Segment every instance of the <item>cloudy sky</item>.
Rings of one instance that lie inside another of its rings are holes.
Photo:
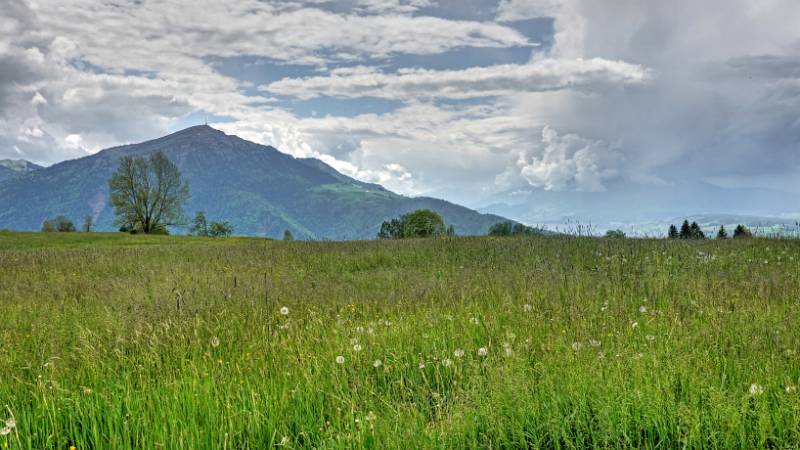
[[[138,142],[207,121],[217,128],[298,156],[316,156],[355,178],[380,183],[401,193],[435,195],[477,207],[484,198],[523,189],[602,192],[613,186],[654,186],[701,180],[724,186],[764,187],[800,192],[800,4],[795,0],[279,0],[221,2],[201,0],[0,0],[0,158],[25,158],[44,165],[81,156],[118,144]]]

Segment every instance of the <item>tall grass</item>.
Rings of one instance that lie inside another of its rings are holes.
[[[632,240],[556,237],[518,239],[467,238],[394,242],[314,243],[102,235],[0,235],[0,419],[15,418],[16,426],[0,442],[10,448],[272,448],[729,448],[791,448],[800,446],[800,329],[800,242],[787,240],[705,241]]]

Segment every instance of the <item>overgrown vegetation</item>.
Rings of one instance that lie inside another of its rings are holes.
[[[693,240],[602,239],[563,236],[516,239],[465,238],[338,243],[231,238],[226,240],[96,233],[18,234],[0,234],[0,402],[3,419],[15,419],[15,427],[0,440],[12,448],[254,448],[654,448],[797,448],[800,444],[800,330],[799,275],[800,241],[763,239]]]

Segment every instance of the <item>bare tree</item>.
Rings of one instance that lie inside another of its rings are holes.
[[[129,156],[121,158],[119,167],[109,180],[110,200],[117,218],[116,223],[129,230],[150,234],[165,231],[167,226],[182,225],[184,221],[183,204],[189,199],[189,186],[183,179],[176,165],[170,161],[162,151],[156,151],[147,158]]]

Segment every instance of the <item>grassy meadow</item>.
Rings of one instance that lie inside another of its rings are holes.
[[[2,449],[75,449],[454,448],[800,448],[800,241],[760,239],[699,242],[568,237],[435,239],[382,242],[283,242],[243,238],[219,239],[98,234],[42,234],[0,233],[0,420],[11,419],[0,438]]]

